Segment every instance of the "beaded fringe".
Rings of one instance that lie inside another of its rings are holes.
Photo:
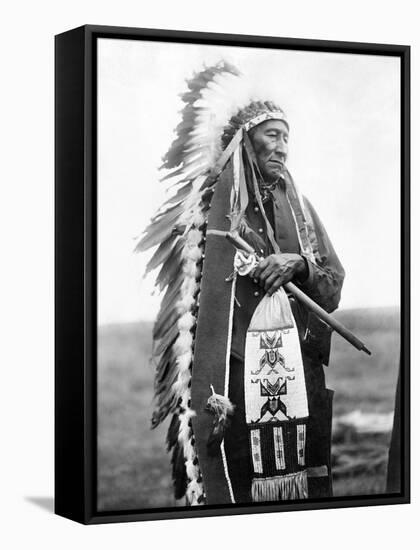
[[[284,500],[304,499],[308,497],[308,492],[307,471],[301,471],[296,473],[267,478],[255,478],[252,482],[252,500],[255,502],[262,502]]]

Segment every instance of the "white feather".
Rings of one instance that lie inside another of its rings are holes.
[[[181,316],[178,321],[178,326],[180,330],[181,331],[185,332],[189,331],[195,326],[196,320],[194,316],[188,311]]]
[[[176,305],[178,311],[180,315],[182,315],[188,312],[190,312],[195,302],[195,300],[192,293],[191,295],[186,295],[181,298]]]

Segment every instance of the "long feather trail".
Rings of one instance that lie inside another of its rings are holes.
[[[182,119],[176,128],[174,141],[163,159],[162,169],[169,171],[162,179],[172,192],[137,243],[136,250],[143,251],[158,245],[147,267],[147,272],[160,268],[155,285],[164,293],[154,329],[154,344],[153,351],[156,368],[155,383],[155,408],[152,418],[152,426],[156,427],[171,413],[172,417],[168,432],[167,446],[171,452],[175,494],[176,498],[186,497],[187,504],[196,505],[205,503],[205,494],[194,443],[191,421],[195,413],[191,408],[191,375],[193,364],[193,346],[199,297],[206,215],[212,196],[212,188],[215,182],[207,177],[221,148],[215,141],[220,135],[227,118],[209,119],[208,106],[213,97],[214,104],[222,104],[224,100],[222,83],[238,76],[238,70],[223,61],[216,66],[205,68],[187,82],[188,90],[182,96],[185,106],[182,113]]]

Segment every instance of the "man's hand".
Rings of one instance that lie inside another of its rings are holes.
[[[292,253],[285,253],[281,254],[273,254],[262,260],[251,275],[270,296],[283,285],[290,281],[295,277],[302,282],[308,277],[308,268],[305,260],[300,255]]]

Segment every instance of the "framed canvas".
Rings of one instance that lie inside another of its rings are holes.
[[[94,26],[84,26],[56,36],[56,351],[55,512],[83,524],[405,503],[409,501],[409,119],[410,50],[408,46]]]

